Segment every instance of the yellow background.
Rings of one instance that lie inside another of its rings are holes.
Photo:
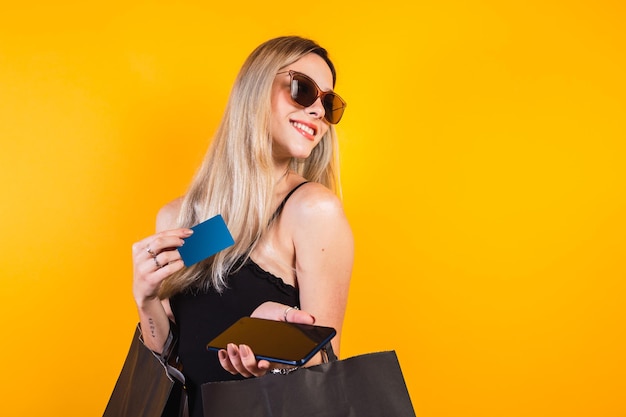
[[[183,192],[200,161],[221,114],[234,76],[247,54],[263,40],[286,33],[312,37],[328,48],[340,72],[336,90],[349,102],[347,112],[340,126],[345,206],[356,237],[357,250],[342,351],[344,357],[377,350],[396,349],[419,417],[573,416],[626,417],[625,245],[626,241],[626,42],[624,2],[606,0],[584,1],[533,0],[525,2],[485,1],[286,2],[282,1],[200,2],[130,1],[84,2],[62,0],[3,4],[0,14],[0,231],[0,313],[2,317],[0,416],[101,416],[122,365],[137,318],[131,294],[131,243],[152,233],[157,208]]]

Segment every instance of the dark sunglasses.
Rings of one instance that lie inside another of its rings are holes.
[[[278,74],[290,73],[290,87],[291,97],[296,103],[305,107],[309,107],[320,97],[325,111],[324,119],[331,124],[337,124],[341,119],[347,104],[339,95],[331,91],[323,92],[311,78],[304,74],[296,71],[291,70],[277,73]]]

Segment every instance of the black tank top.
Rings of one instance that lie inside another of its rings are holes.
[[[207,382],[245,379],[239,375],[232,375],[222,368],[215,352],[206,350],[206,344],[240,318],[251,314],[259,305],[267,301],[272,301],[291,306],[299,305],[299,292],[294,286],[287,284],[281,279],[264,270],[250,259],[237,271],[228,277],[228,288],[220,294],[212,289],[208,291],[187,290],[171,297],[170,303],[179,331],[178,353],[186,379],[191,417],[203,417],[200,385]],[[305,182],[298,185],[282,201],[272,219],[279,216],[288,198]]]

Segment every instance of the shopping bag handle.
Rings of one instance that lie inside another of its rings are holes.
[[[322,359],[324,363],[332,362],[338,360],[338,358],[334,352],[331,342],[329,342],[321,349],[322,355]]]

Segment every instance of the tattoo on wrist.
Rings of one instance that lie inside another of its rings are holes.
[[[153,319],[152,318],[148,318],[149,325],[151,336],[154,338],[156,338],[156,326]]]

